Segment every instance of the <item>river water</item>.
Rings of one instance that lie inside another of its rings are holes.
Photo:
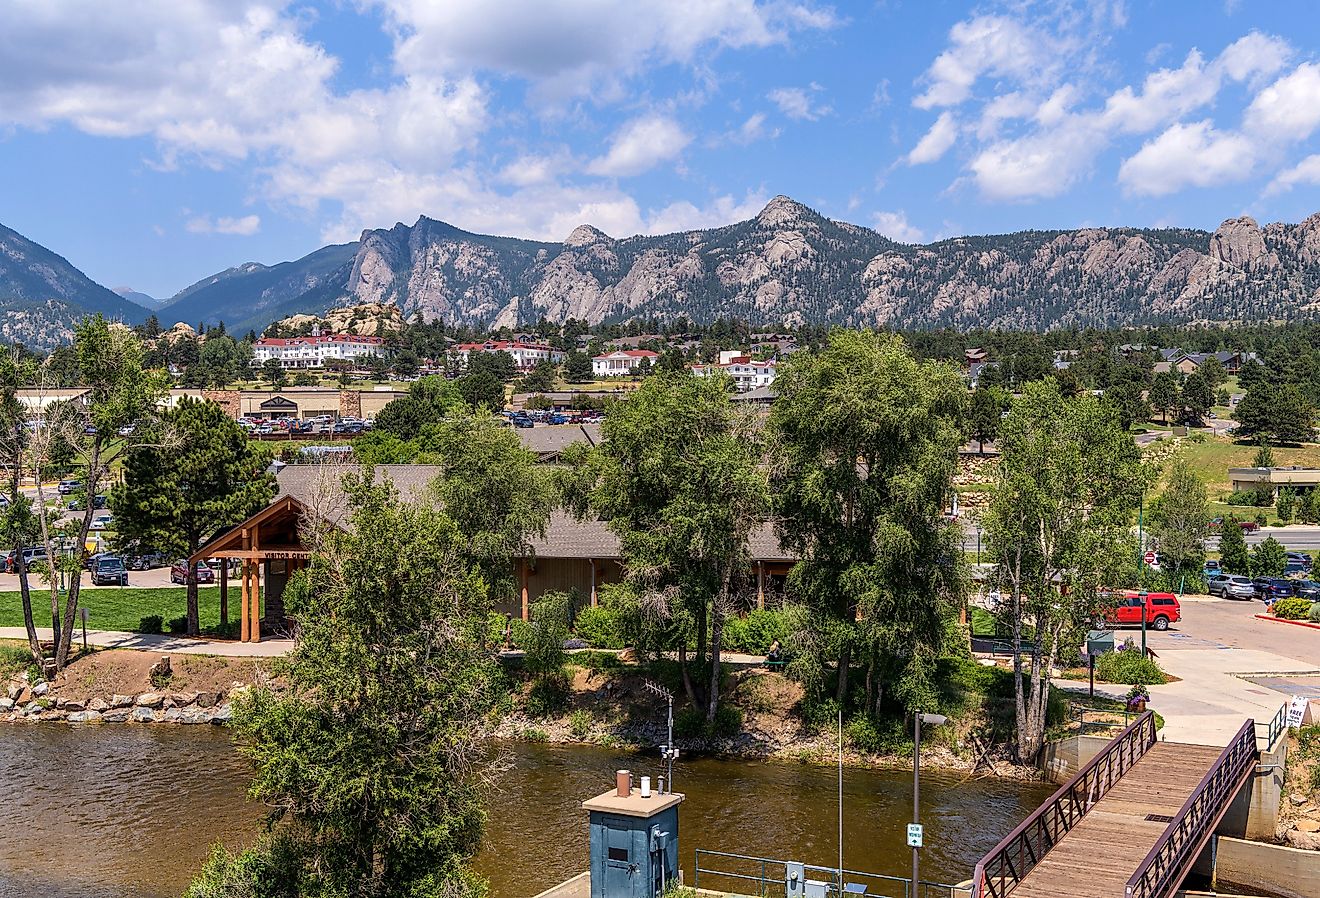
[[[208,727],[27,725],[0,726],[0,897],[42,895],[54,898],[158,898],[179,895],[216,841],[237,847],[254,837],[265,809],[244,799],[249,772],[222,729]],[[649,774],[661,773],[656,761],[598,748],[512,744],[502,746],[511,764],[490,796],[487,840],[474,866],[491,880],[493,898],[526,898],[587,868],[587,825],[580,801],[610,789],[616,767]],[[680,811],[681,863],[690,871],[695,847],[832,866],[837,858],[837,787],[835,770],[800,765],[693,758],[676,766],[677,788],[688,796]],[[922,797],[925,845],[921,878],[952,883],[968,877],[976,860],[1051,792],[1049,786],[923,772]],[[904,828],[911,816],[911,776],[900,771],[845,770],[845,867],[901,877],[910,871],[910,851],[904,847]]]

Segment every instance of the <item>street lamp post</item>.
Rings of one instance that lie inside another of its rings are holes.
[[[914,717],[914,755],[913,826],[909,831],[909,843],[912,847],[912,889],[910,898],[918,898],[919,884],[919,854],[922,840],[919,810],[919,784],[921,729],[923,722],[931,726],[939,726],[947,723],[947,718],[942,715],[925,713],[917,711]],[[913,827],[916,831],[916,838],[911,837]]]

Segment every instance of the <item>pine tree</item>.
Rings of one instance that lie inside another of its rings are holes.
[[[1223,570],[1230,574],[1248,575],[1252,571],[1244,534],[1237,518],[1229,515],[1222,522],[1220,538],[1220,563]]]

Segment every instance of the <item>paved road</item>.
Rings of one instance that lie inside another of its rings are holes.
[[[1152,705],[1167,721],[1161,737],[1167,740],[1216,745],[1226,744],[1248,716],[1266,724],[1289,698],[1294,685],[1284,679],[1263,683],[1258,679],[1245,679],[1243,675],[1283,673],[1320,675],[1320,630],[1261,620],[1253,617],[1263,609],[1260,602],[1197,597],[1184,597],[1182,621],[1164,633],[1148,632],[1148,644],[1165,670],[1181,681],[1151,688]],[[1097,691],[1121,699],[1127,688],[1120,686],[1097,686]],[[1139,644],[1139,627],[1116,631],[1119,641],[1130,635]],[[1085,684],[1059,682],[1060,687],[1074,690],[1086,688]]]
[[[1262,543],[1267,537],[1272,537],[1288,549],[1314,551],[1320,550],[1320,526],[1297,524],[1284,527],[1264,527],[1253,533],[1245,534],[1246,543],[1250,546]],[[978,545],[976,524],[965,520],[963,524],[964,530],[962,545],[964,552],[975,553]],[[1219,551],[1219,536],[1213,536],[1205,542],[1208,551]],[[983,553],[989,544],[982,530],[980,543]]]

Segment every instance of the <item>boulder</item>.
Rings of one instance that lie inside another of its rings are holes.
[[[1289,830],[1285,835],[1286,840],[1292,847],[1307,850],[1320,850],[1320,834],[1306,833],[1295,830]]]
[[[16,683],[11,683],[7,688],[6,693],[7,699],[16,700],[26,686],[24,684]]]
[[[197,699],[197,693],[173,693],[170,697],[175,707],[184,707],[193,704]]]
[[[221,697],[217,693],[209,691],[199,691],[195,696],[195,705],[201,708],[210,708],[215,706]]]
[[[136,707],[130,712],[129,719],[132,722],[145,723],[151,723],[156,721],[154,712],[149,707]]]
[[[217,724],[227,724],[232,718],[232,707],[229,703],[225,703],[218,708],[211,716],[211,722]]]
[[[1304,794],[1298,793],[1290,793],[1289,798],[1293,805],[1300,806],[1306,804],[1308,798]]]
[[[1312,819],[1305,818],[1297,821],[1294,826],[1298,832],[1310,834],[1320,832],[1320,822]]]
[[[180,723],[184,712],[176,707],[170,707],[164,711],[162,721],[169,723]]]
[[[121,708],[128,708],[133,706],[135,701],[134,696],[127,695],[113,694],[110,703],[111,707],[116,709]]]
[[[110,706],[106,701],[100,698],[92,698],[87,704],[87,710],[102,713],[108,710]]]
[[[17,705],[25,704],[32,699],[31,691],[28,686],[23,686],[18,689],[17,693],[11,696]]]
[[[32,695],[38,697],[44,696],[49,692],[50,684],[46,681],[40,681],[31,687]]]
[[[0,698],[0,713],[7,712],[11,710],[15,707],[15,703],[13,699],[6,697]]]
[[[56,702],[56,708],[63,711],[72,712],[82,712],[86,710],[86,703],[75,699],[58,698]]]
[[[181,711],[181,717],[179,722],[186,725],[206,724],[210,722],[212,715],[210,711],[202,709],[193,708]]]
[[[139,708],[149,708],[153,709],[160,708],[164,704],[165,696],[159,693],[151,692],[138,695],[134,704]]]
[[[68,714],[66,720],[71,723],[98,723],[102,721],[102,713],[94,711],[78,711]]]
[[[107,711],[102,714],[102,721],[108,723],[123,723],[129,721],[130,713],[128,710],[122,708]]]

